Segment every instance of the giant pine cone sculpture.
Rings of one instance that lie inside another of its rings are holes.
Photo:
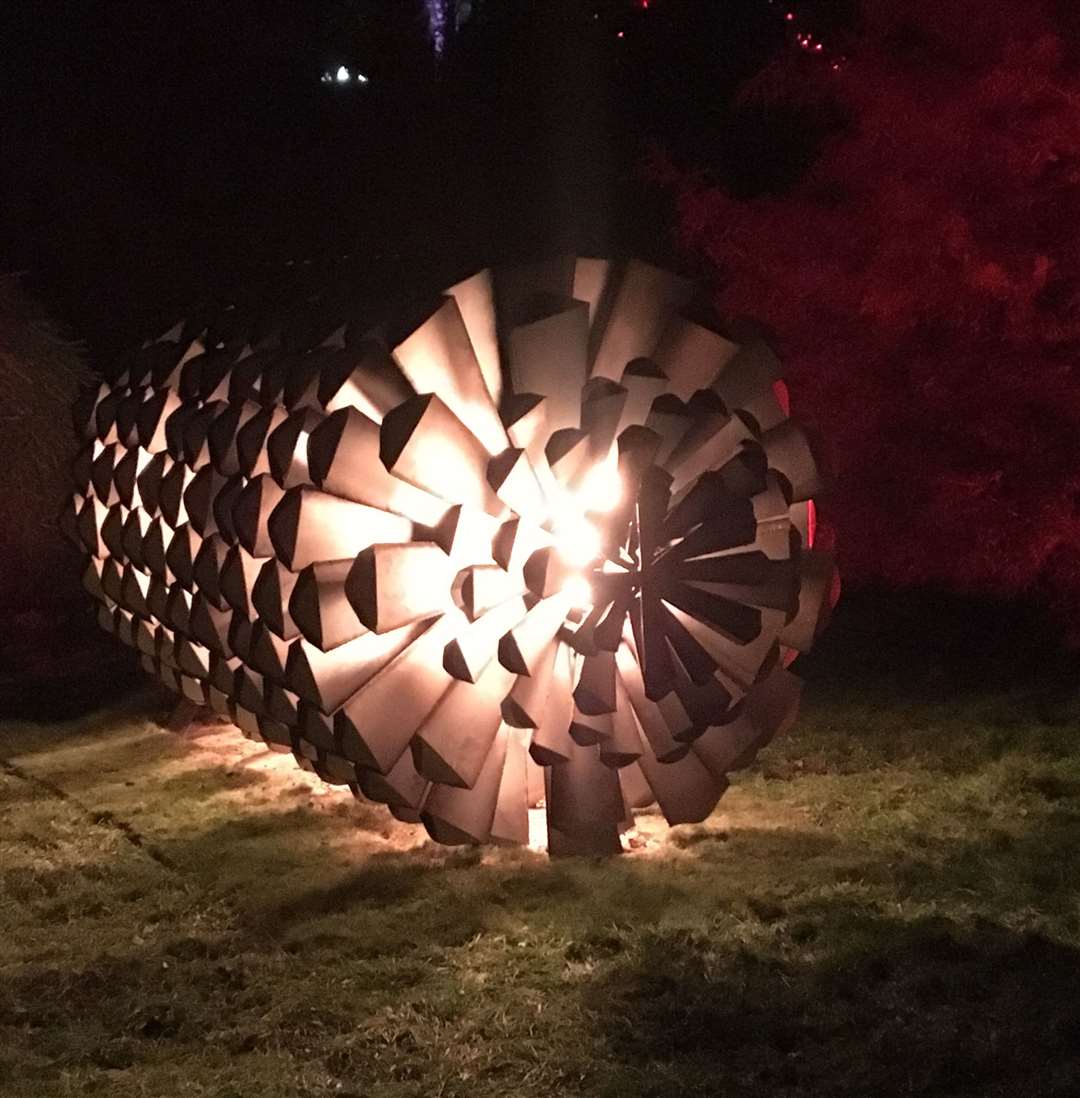
[[[531,808],[544,807],[551,852],[615,853],[634,809],[656,802],[670,823],[700,821],[715,807],[732,769],[742,766],[795,715],[800,684],[785,666],[811,643],[833,582],[832,560],[812,546],[817,473],[803,436],[789,418],[777,360],[758,339],[739,345],[691,319],[691,285],[644,263],[566,258],[530,266],[479,272],[420,307],[319,329],[317,313],[282,331],[225,309],[209,321],[183,323],[142,350],[114,385],[102,385],[78,416],[86,442],[77,463],[72,532],[89,555],[84,584],[99,602],[101,624],[141,652],[143,666],[186,697],[213,709],[325,779],[380,802],[445,843],[528,841]]]

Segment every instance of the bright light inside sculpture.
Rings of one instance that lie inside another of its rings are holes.
[[[579,515],[558,524],[555,532],[557,548],[567,563],[575,567],[583,567],[593,561],[601,552],[601,536],[595,525]]]
[[[585,476],[576,494],[579,501],[584,510],[603,513],[612,511],[622,501],[623,487],[617,471],[608,461],[594,466]]]
[[[88,555],[84,584],[99,604],[100,624],[140,651],[143,667],[189,700],[226,716],[249,738],[292,756],[325,783],[383,803],[401,820],[420,822],[437,842],[545,844],[553,854],[613,854],[633,812],[655,801],[670,823],[698,822],[714,809],[728,776],[794,718],[800,686],[786,665],[812,641],[832,585],[832,560],[812,547],[815,468],[804,439],[775,396],[778,362],[762,342],[739,346],[683,315],[690,285],[644,264],[568,258],[522,269],[484,271],[453,286],[422,316],[391,313],[352,329],[307,295],[296,328],[231,307],[216,318],[180,324],[133,356],[130,368],[87,401],[69,530]],[[375,331],[407,333],[385,346],[369,337]]]
[[[581,609],[586,608],[592,603],[593,597],[592,587],[582,575],[574,575],[569,578],[563,586],[562,591],[573,608]]]
[[[350,81],[351,77],[349,69],[344,66],[340,66],[336,71],[335,78],[338,83],[346,83]]]

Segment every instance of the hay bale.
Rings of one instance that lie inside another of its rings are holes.
[[[77,556],[58,529],[58,515],[71,489],[69,470],[76,447],[70,410],[81,384],[91,379],[80,346],[64,338],[39,304],[23,290],[18,275],[0,275],[0,614],[7,619],[33,611],[51,617],[61,605],[81,598]]]

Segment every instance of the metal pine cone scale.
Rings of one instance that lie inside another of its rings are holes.
[[[742,766],[796,715],[800,682],[785,666],[812,642],[832,585],[833,561],[812,546],[816,469],[801,431],[789,420],[777,360],[760,339],[737,343],[692,320],[692,285],[646,264],[567,257],[526,267],[481,271],[419,308],[300,334],[243,322],[233,308],[206,322],[185,322],[142,349],[114,385],[102,385],[77,415],[86,441],[76,464],[70,530],[89,555],[83,582],[100,604],[100,624],[140,651],[144,667],[190,700],[210,707],[323,778],[379,802],[444,843],[527,843],[539,813],[552,853],[615,853],[634,810],[655,802],[671,824],[702,820],[715,807],[732,769]]]

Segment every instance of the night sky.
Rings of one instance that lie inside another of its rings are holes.
[[[638,2],[479,4],[437,58],[425,5],[396,1],[299,4],[235,2],[90,6],[58,3],[13,6],[5,12],[12,94],[7,95],[3,266],[26,270],[76,329],[104,348],[141,317],[219,283],[247,278],[249,267],[286,258],[362,252],[364,269],[385,280],[399,256],[412,276],[419,261],[437,278],[491,258],[570,248],[671,251],[670,210],[656,204],[637,174],[640,157],[659,132],[672,147],[693,148],[715,125],[737,83],[776,48],[781,29],[773,12],[758,0],[722,5],[671,0],[643,12]],[[367,76],[369,84],[328,85],[319,78],[344,64]]]

